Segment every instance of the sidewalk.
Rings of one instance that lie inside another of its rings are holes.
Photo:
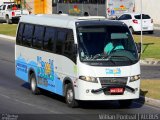
[[[152,58],[148,58],[146,59],[140,60],[140,64],[143,65],[160,65],[160,60],[159,60]]]

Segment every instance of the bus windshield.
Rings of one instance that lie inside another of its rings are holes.
[[[115,66],[118,63],[126,61],[126,63],[132,64],[138,61],[138,55],[136,47],[131,34],[130,33],[127,27],[123,26],[84,26],[82,27],[78,27],[79,51],[80,60],[83,62],[98,62],[96,61],[103,62],[112,62]]]

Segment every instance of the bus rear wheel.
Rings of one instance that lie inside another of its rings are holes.
[[[32,93],[35,94],[35,95],[40,93],[40,91],[38,87],[37,88],[37,83],[36,78],[34,73],[33,72],[30,76],[30,85]]]
[[[69,107],[73,108],[78,107],[78,102],[79,101],[75,100],[74,91],[71,83],[67,84],[66,83],[65,92],[65,97],[66,103],[67,103]]]
[[[127,108],[131,106],[133,100],[119,100],[120,107],[125,108]]]

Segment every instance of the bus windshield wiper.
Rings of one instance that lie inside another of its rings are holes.
[[[114,64],[116,63],[111,59],[109,58],[112,56],[108,56],[104,54],[98,54],[94,56],[93,59],[97,59],[106,60],[112,62]]]

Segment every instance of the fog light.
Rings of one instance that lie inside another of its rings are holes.
[[[87,88],[86,93],[89,93],[89,89],[88,90]]]

